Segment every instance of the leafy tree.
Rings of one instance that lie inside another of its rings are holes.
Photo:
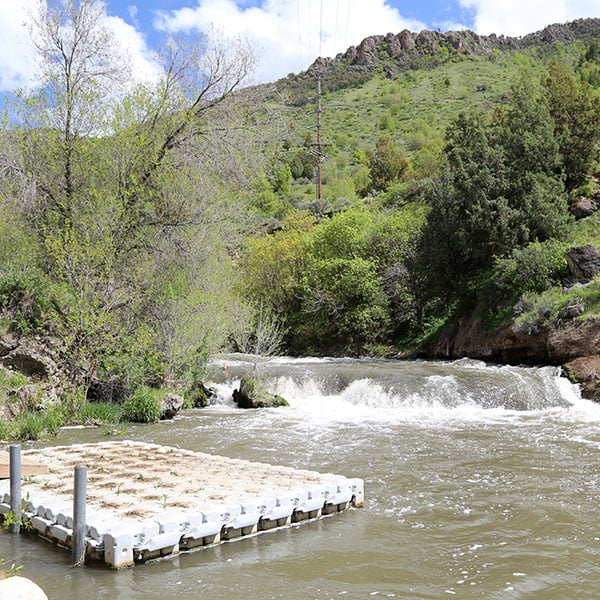
[[[309,247],[311,254],[319,259],[340,258],[345,258],[349,259],[366,256],[368,252],[370,234],[373,222],[373,213],[363,206],[357,206],[338,213],[333,218],[324,221],[313,231]]]
[[[242,295],[250,299],[251,303],[258,306],[263,306],[266,311],[272,311],[284,317],[297,309],[299,303],[301,278],[306,266],[307,248],[305,238],[314,221],[308,214],[299,212],[291,212],[283,221],[283,229],[272,234],[249,238],[239,260],[241,276],[240,286]]]
[[[370,169],[371,179],[371,188],[377,192],[385,191],[390,184],[400,181],[407,171],[409,164],[406,158],[401,155],[397,150],[390,136],[386,134],[382,134],[377,141],[374,151],[369,156],[368,165]]]
[[[287,194],[290,192],[292,179],[292,172],[290,167],[287,163],[274,168],[269,177],[274,193]]]
[[[229,160],[219,160],[227,125],[226,113],[236,114],[239,108],[233,94],[251,70],[254,56],[245,42],[193,36],[165,40],[159,58],[163,69],[161,78],[126,91],[120,87],[128,70],[106,27],[105,5],[99,0],[39,0],[32,33],[42,65],[42,87],[28,96],[22,94],[12,131],[4,136],[2,158],[6,184],[16,191],[23,220],[33,234],[40,263],[53,281],[62,304],[47,327],[64,341],[64,359],[75,382],[86,386],[103,373],[124,377],[138,369],[141,379],[153,384],[166,374],[171,347],[178,340],[178,318],[190,313],[179,309],[169,292],[169,282],[183,270],[209,280],[214,272],[210,255],[225,257],[225,231],[213,232],[236,208],[226,208],[222,180],[239,180],[239,169]],[[212,337],[196,329],[196,348]],[[141,356],[143,365],[132,368]]]
[[[276,217],[281,214],[283,207],[282,203],[276,194],[271,183],[266,175],[262,174],[257,177],[253,183],[252,187],[251,204],[260,214],[266,217]]]
[[[355,352],[370,344],[386,341],[389,334],[390,321],[386,298],[379,281],[376,265],[373,261],[358,257],[353,258],[332,258],[318,259],[311,263],[304,281],[304,289],[302,311],[304,318],[298,334],[305,350],[337,352]]]
[[[600,87],[600,44],[595,40],[593,40],[582,53],[577,68],[577,73],[581,81],[586,83],[595,88]]]

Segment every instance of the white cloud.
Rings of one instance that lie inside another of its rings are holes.
[[[26,24],[32,11],[32,3],[21,0],[3,0],[0,4],[0,91],[6,91],[28,86],[34,79],[34,57],[33,50],[28,40],[28,31]]]
[[[600,5],[597,0],[504,0],[500,2],[496,0],[459,0],[463,7],[475,10],[474,28],[477,33],[487,35],[493,33],[515,36],[521,36],[539,30],[552,23],[561,23],[584,17],[600,16]]]
[[[0,0],[0,93],[35,86],[36,80],[35,66],[36,62],[36,55],[30,39],[28,25],[31,21],[31,15],[35,13],[36,0]],[[131,69],[134,80],[142,80],[155,77],[159,70],[154,60],[154,56],[147,46],[145,40],[138,31],[120,18],[106,15],[106,24],[113,32],[119,43],[119,50],[122,56],[127,56],[131,62]]]
[[[257,77],[263,81],[271,81],[292,72],[298,72],[307,68],[317,56],[334,56],[368,36],[391,32],[396,33],[404,29],[419,30],[425,28],[424,24],[414,20],[403,18],[397,9],[392,7],[384,0],[341,0],[325,2],[318,0],[265,0],[261,6],[252,6],[245,8],[232,0],[197,0],[197,5],[158,14],[155,24],[157,28],[170,31],[197,29],[205,30],[212,26],[223,30],[226,36],[240,35],[255,40],[260,48],[261,63]]]
[[[128,58],[130,62],[133,79],[137,81],[144,81],[156,79],[160,76],[161,71],[154,54],[148,47],[145,40],[136,29],[118,17],[110,16],[107,19],[107,25],[114,35],[119,44],[121,50]]]

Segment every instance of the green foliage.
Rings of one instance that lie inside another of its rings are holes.
[[[0,368],[0,387],[13,388],[19,387],[24,385],[28,383],[28,380],[26,376],[19,372],[15,372],[9,371],[3,368]]]
[[[125,422],[148,423],[158,422],[161,414],[160,401],[161,391],[145,387],[139,387],[122,405],[121,419]]]
[[[0,566],[1,570],[0,579],[17,575],[19,574],[23,567],[21,565],[17,566],[15,564],[7,565],[5,558],[0,558]]]
[[[414,326],[416,320],[415,295],[403,264],[414,251],[414,243],[429,210],[425,203],[409,203],[395,211],[379,210],[374,206],[358,205],[350,207],[315,225],[307,218],[286,222],[283,231],[250,240],[242,257],[241,267],[246,292],[257,304],[261,303],[277,313],[285,325],[284,343],[292,353],[312,353],[372,352],[377,347],[388,347],[391,336],[399,334]]]
[[[572,189],[582,184],[588,175],[592,165],[599,157],[600,131],[598,124],[600,120],[600,98],[592,96],[589,86],[579,84],[569,69],[557,61],[550,65],[545,85],[550,110],[555,126],[555,134],[562,157],[567,189]]]
[[[11,323],[10,327],[13,331],[23,334],[27,334],[36,331],[52,318],[57,305],[56,292],[48,278],[34,267],[17,268],[13,269],[10,262],[0,263],[0,311],[4,311],[10,315]]]
[[[274,193],[286,194],[290,192],[292,177],[292,172],[290,167],[288,164],[284,164],[273,169],[273,170],[269,177]]]
[[[102,361],[98,368],[98,373],[101,378],[111,382],[114,394],[108,400],[118,400],[130,394],[137,388],[145,384],[156,387],[162,383],[166,370],[165,357],[157,351],[155,333],[149,328],[141,328],[132,335],[122,335],[118,346],[114,346],[103,356]]]
[[[554,136],[554,123],[540,89],[525,72],[512,88],[512,102],[501,111],[460,116],[448,131],[447,164],[445,174],[431,187],[430,198],[432,208],[422,238],[420,269],[425,275],[432,296],[466,298],[472,293],[468,282],[490,267],[495,259],[509,254],[516,248],[522,248],[532,241],[542,241],[563,234],[568,220],[567,199],[561,174],[558,144]]]
[[[369,242],[369,237],[374,217],[373,213],[361,205],[341,212],[331,219],[325,220],[314,230],[310,239],[310,254],[318,259],[339,258],[351,259],[366,254]]]
[[[515,320],[515,326],[522,331],[534,333],[538,331],[541,325],[552,322],[559,326],[571,326],[579,321],[587,319],[600,319],[600,281],[596,278],[588,286],[579,288],[575,287],[565,292],[559,288],[552,288],[540,294],[526,293],[522,296],[518,305],[518,315]],[[579,316],[575,318],[569,317],[564,319],[563,312],[571,307],[582,308]]]
[[[12,437],[12,428],[11,423],[0,419],[0,441],[7,441]]]
[[[84,406],[80,409],[79,416],[80,421],[87,424],[115,424],[121,422],[121,408],[118,404],[103,402],[86,402]]]
[[[496,259],[494,266],[488,274],[484,277],[479,294],[486,311],[492,311],[505,308],[511,308],[515,301],[524,294],[539,294],[554,286],[560,287],[562,279],[568,275],[568,270],[565,257],[568,244],[554,240],[549,240],[544,242],[534,242],[522,249],[515,249],[509,257]]]
[[[386,298],[379,284],[375,264],[367,259],[357,257],[353,258],[332,258],[318,259],[311,265],[304,282],[304,296],[302,308],[304,326],[301,330],[302,342],[310,349],[350,352],[387,338],[390,324]]]
[[[266,175],[260,175],[254,182],[252,188],[252,193],[250,202],[252,207],[256,209],[260,214],[266,217],[277,217],[282,213],[283,205],[275,192],[271,183]]]
[[[409,164],[406,158],[398,152],[391,138],[387,135],[383,133],[378,140],[374,150],[369,156],[369,165],[371,176],[371,184],[372,190],[378,192],[385,191],[389,185],[401,181],[407,171]]]
[[[246,247],[240,258],[241,281],[240,286],[243,294],[258,305],[262,303],[276,312],[287,312],[297,305],[301,275],[305,267],[306,258],[305,233],[312,225],[314,219],[305,213],[293,212],[284,220],[284,229],[270,236],[255,237],[248,240]]]
[[[577,68],[577,73],[581,81],[586,83],[595,88],[600,88],[600,45],[597,40],[592,40],[581,55]]]
[[[10,434],[15,440],[26,441],[34,441],[46,436],[55,436],[59,432],[60,428],[64,423],[64,415],[59,404],[48,408],[42,411],[34,412],[28,412],[19,414],[10,425]]]

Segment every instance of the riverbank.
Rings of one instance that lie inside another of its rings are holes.
[[[581,385],[583,397],[600,402],[599,368],[600,362],[600,320],[593,318],[581,320],[574,315],[569,318],[545,322],[535,326],[525,327],[513,321],[498,328],[491,328],[483,319],[476,317],[468,317],[457,319],[426,347],[426,355],[432,359],[453,360],[466,357],[502,364],[523,365],[550,365],[563,367],[565,375],[573,382]]]

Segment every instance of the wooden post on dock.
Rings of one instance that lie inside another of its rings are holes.
[[[18,445],[10,445],[10,500],[12,517],[14,522],[10,523],[9,529],[13,533],[20,533],[21,509],[21,447]]]
[[[73,522],[72,549],[72,562],[73,566],[83,566],[85,561],[85,553],[86,545],[85,541],[86,525],[86,498],[87,476],[87,468],[83,466],[76,466],[74,474]]]

